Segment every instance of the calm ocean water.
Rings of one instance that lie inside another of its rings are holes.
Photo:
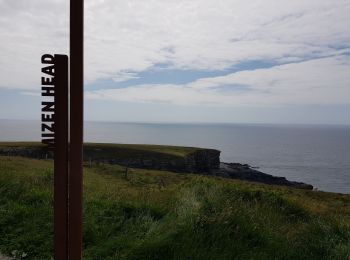
[[[253,166],[259,167],[261,171],[278,176],[283,176],[290,180],[300,181],[312,184],[320,190],[344,193],[350,193],[350,126],[318,126],[296,125],[259,125],[237,124],[155,124],[133,123],[114,123],[86,122],[85,127],[85,141],[90,142],[123,143],[162,144],[214,148],[222,151],[221,160],[227,162],[234,162],[247,163]],[[40,141],[40,122],[28,121],[0,120],[0,141]]]

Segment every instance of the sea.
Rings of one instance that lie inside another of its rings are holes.
[[[277,176],[283,176],[289,180],[303,182],[311,184],[318,190],[350,194],[350,126],[320,125],[287,125],[241,124],[193,124],[137,123],[95,122],[85,122],[84,137],[84,142],[121,143],[150,144],[190,146],[217,149],[221,151],[221,161],[228,162],[246,163],[254,167],[258,167],[260,171]],[[0,141],[40,141],[40,122],[27,120],[0,120]]]

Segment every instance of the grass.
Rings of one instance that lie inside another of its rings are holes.
[[[124,179],[124,168],[116,165],[100,165],[84,168],[84,259],[248,259],[350,259],[350,196],[323,192],[314,192],[218,178],[151,170],[129,169],[128,179]],[[0,157],[0,252],[9,255],[13,252],[18,255],[25,255],[25,259],[50,259],[52,255],[52,213],[52,162],[48,160],[36,160],[17,157]]]
[[[135,151],[146,152],[150,152],[175,156],[184,157],[195,152],[199,150],[203,150],[203,148],[188,147],[176,146],[154,145],[138,144],[106,144],[86,143],[84,147],[87,149],[93,149],[104,148],[102,149],[110,148],[111,150],[115,149],[126,150],[130,150],[133,154]]]

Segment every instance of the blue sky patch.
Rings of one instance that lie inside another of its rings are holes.
[[[176,69],[172,68],[165,64],[158,64],[152,67],[151,69],[136,73],[135,78],[121,82],[115,82],[112,78],[104,79],[100,79],[92,83],[86,85],[86,90],[110,89],[121,88],[126,88],[132,86],[147,84],[172,84],[176,85],[187,84],[202,78],[209,78],[223,76],[237,72],[242,71],[274,67],[278,63],[266,61],[247,61],[249,62],[244,62],[224,70],[215,70],[211,71],[205,70],[186,70]]]

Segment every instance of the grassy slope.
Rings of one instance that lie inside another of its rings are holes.
[[[201,148],[189,147],[173,146],[157,145],[135,144],[106,144],[86,143],[85,146],[87,148],[92,148],[96,149],[101,148],[120,149],[134,151],[152,152],[157,153],[161,153],[175,156],[184,157],[198,150],[203,149]]]
[[[256,259],[350,259],[350,196],[320,192],[314,192],[262,185],[224,179],[146,170],[131,169],[127,180],[123,179],[124,169],[118,166],[100,165],[84,169],[84,259]],[[0,157],[0,252],[9,254],[15,249],[20,254],[25,252],[29,258],[49,259],[52,253],[52,166],[50,161],[34,160],[17,157]]]

